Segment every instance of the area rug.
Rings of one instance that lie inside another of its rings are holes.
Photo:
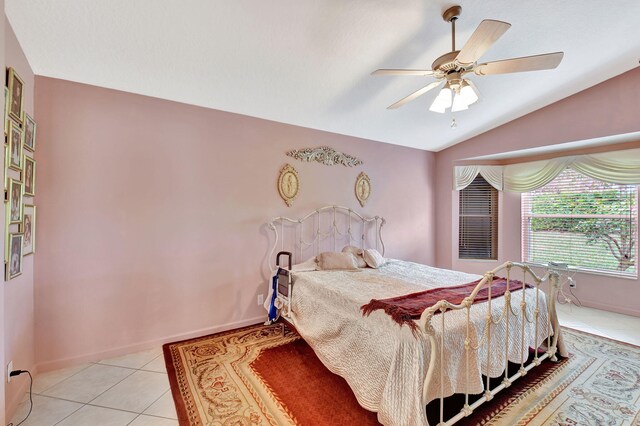
[[[376,414],[360,407],[345,381],[327,370],[296,332],[278,325],[272,326],[257,325],[200,338],[164,345],[163,349],[173,396],[181,426],[216,425],[378,425]],[[519,380],[469,417],[462,420],[459,425],[625,425],[640,426],[640,348],[578,331],[563,329],[571,356],[560,363],[545,362],[540,368],[534,370],[523,380]]]

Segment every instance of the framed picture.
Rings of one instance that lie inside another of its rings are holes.
[[[370,179],[366,173],[362,172],[358,175],[356,180],[355,187],[355,194],[357,199],[363,208],[370,196],[371,192],[371,183]]]
[[[5,153],[4,160],[4,181],[3,179],[4,184],[5,196],[4,200],[5,202],[8,200],[7,193],[7,186],[8,180],[7,182],[8,176],[8,167],[9,157],[8,152],[9,154],[9,149],[7,145],[4,145],[4,155]]]
[[[18,276],[22,273],[22,256],[23,238],[23,234],[15,234],[11,233],[13,234],[9,234],[9,260],[6,266],[6,281],[10,280]]]
[[[23,217],[23,221],[20,229],[23,236],[23,256],[29,255],[35,253],[35,240],[36,218],[36,205],[25,204],[24,207]]]
[[[8,114],[10,106],[9,97],[9,90],[6,86],[4,89],[5,96],[4,101],[5,99],[4,120],[4,132],[5,136],[6,136],[8,132],[9,118]]]
[[[36,134],[36,124],[32,117],[25,113],[24,114],[24,148],[28,150],[33,152],[35,150]]]
[[[23,184],[11,178],[9,180],[9,213],[9,219],[8,223],[12,224],[17,223],[21,223],[23,218],[23,204],[22,200],[23,190]]]
[[[33,196],[35,195],[35,181],[36,165],[36,161],[30,157],[24,155],[24,172],[23,176],[24,186],[24,195]]]
[[[23,97],[24,82],[19,76],[13,68],[9,68],[7,78],[9,93],[9,116],[22,125]]]
[[[285,166],[281,169],[278,180],[278,190],[281,197],[285,202],[287,206],[291,206],[299,191],[300,184],[297,171],[290,165],[285,163]]]
[[[20,171],[22,170],[22,139],[23,135],[22,130],[17,123],[10,119],[9,122],[8,136],[9,154],[10,158],[9,165],[10,168]]]

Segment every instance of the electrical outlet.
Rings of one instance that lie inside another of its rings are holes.
[[[11,382],[11,378],[10,374],[13,370],[13,363],[14,362],[10,361],[7,366],[7,382],[9,383]]]
[[[263,305],[264,301],[264,296],[263,294],[259,294],[257,297],[257,304],[259,305]]]

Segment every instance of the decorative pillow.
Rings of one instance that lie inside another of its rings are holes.
[[[357,270],[358,268],[355,256],[351,253],[323,252],[318,255],[317,258],[318,269],[323,270]]]
[[[372,268],[376,269],[385,264],[386,262],[385,258],[375,249],[368,249],[364,250],[363,257],[367,265]]]
[[[314,256],[301,263],[292,266],[292,272],[303,272],[314,271],[318,269],[316,258],[315,256]]]
[[[355,256],[358,268],[365,268],[367,267],[367,263],[365,261],[363,257],[363,250],[355,246],[347,245],[349,246],[345,246],[342,250],[343,253],[350,253],[354,255]]]

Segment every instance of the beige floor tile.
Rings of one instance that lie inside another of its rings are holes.
[[[594,327],[584,323],[579,322],[574,324],[573,323],[571,327],[570,328],[574,329],[599,336],[605,337],[609,337],[608,333],[607,332]]]
[[[587,326],[584,322],[576,320],[572,318],[560,318],[559,321],[561,326],[563,326],[571,328],[584,328]]]
[[[608,327],[606,328],[621,329],[636,329],[640,328],[640,318],[633,317],[624,315],[619,315],[615,316],[610,316],[601,318],[592,316],[591,320],[597,328]]]
[[[572,311],[575,307],[575,305],[568,303],[561,303],[557,302],[556,305],[556,310],[559,312],[564,312],[571,313]]]
[[[153,403],[169,389],[169,382],[166,374],[146,371],[136,371],[136,372],[92,401],[91,404],[112,408],[126,410],[141,413]]]
[[[562,311],[558,311],[558,318],[560,322],[572,320],[573,318],[569,313]]]
[[[88,402],[90,401],[136,371],[130,369],[104,365],[94,364],[43,392],[44,395],[81,402]]]
[[[123,367],[138,369],[153,360],[162,353],[160,348],[155,348],[150,350],[149,350],[112,358],[99,361],[99,364],[109,365]]]
[[[558,312],[558,318],[561,326],[565,326],[571,328],[583,328],[586,326],[585,322],[576,318],[572,315],[565,312]]]
[[[32,412],[27,419],[21,426],[52,426],[82,407],[82,404],[37,395],[33,395],[33,400],[34,404]],[[20,405],[12,420],[13,424],[16,425],[25,418],[29,409],[29,401]]]
[[[142,367],[141,369],[143,370],[159,372],[166,373],[166,365],[164,359],[164,355],[160,355],[150,362]]]
[[[172,395],[170,389],[148,408],[144,412],[144,414],[174,419],[177,419],[176,409]]]
[[[89,363],[82,364],[62,369],[39,374],[34,378],[33,387],[33,392],[38,394],[83,370],[92,365]]]
[[[129,426],[178,426],[177,420],[173,420],[145,415],[141,415],[134,420],[134,421],[129,424]]]
[[[127,426],[138,414],[123,411],[86,405],[79,410],[56,425],[57,426]]]

